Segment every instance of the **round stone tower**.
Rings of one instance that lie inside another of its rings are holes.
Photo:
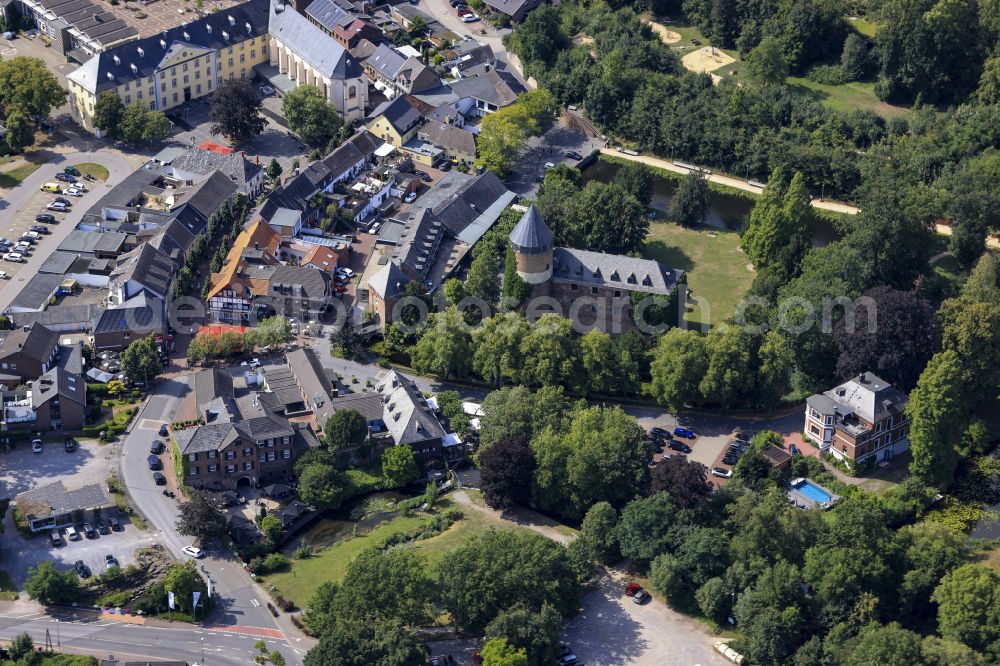
[[[548,284],[552,277],[553,261],[553,235],[535,206],[532,204],[511,233],[510,242],[515,256],[517,273],[525,282],[534,286],[535,295],[545,294],[548,290]]]

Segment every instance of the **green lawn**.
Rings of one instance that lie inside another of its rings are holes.
[[[293,561],[290,571],[264,576],[267,587],[274,586],[277,594],[292,600],[300,607],[305,607],[318,584],[328,581],[338,581],[342,579],[350,562],[364,549],[397,532],[412,530],[430,521],[426,515],[397,516],[379,524],[369,532],[353,537],[349,535],[352,523],[346,522],[324,521],[308,535],[310,544],[315,547],[329,544],[310,558]],[[464,541],[496,524],[486,515],[466,509],[462,512],[466,515],[439,536],[413,542],[412,547],[427,558],[431,577],[436,576],[436,569],[447,553],[459,547]],[[438,509],[443,510],[455,506],[446,499],[438,502]]]
[[[0,570],[0,600],[12,601],[18,599],[18,590],[16,586],[8,573],[5,571]]]
[[[861,18],[852,18],[847,21],[858,33],[871,39],[875,37],[877,29],[876,24]]]
[[[75,165],[82,175],[90,175],[99,180],[106,180],[109,176],[109,172],[107,168],[99,164],[87,162]]]
[[[749,260],[739,246],[740,237],[737,233],[710,227],[688,229],[673,223],[663,222],[653,222],[647,237],[645,254],[669,267],[683,269],[688,273],[688,286],[697,303],[685,318],[690,322],[717,325],[733,315],[737,305],[749,289],[756,273],[748,268]],[[710,305],[710,310],[706,311],[701,304],[707,301]]]
[[[867,109],[875,112],[885,117],[905,116],[911,113],[910,109],[885,103],[878,99],[874,92],[874,84],[869,82],[852,82],[835,86],[818,83],[802,77],[788,77],[787,84],[792,90],[801,94],[814,97],[830,108],[844,113],[859,109]]]
[[[27,177],[40,167],[42,164],[28,163],[0,174],[0,188],[5,188],[9,189],[17,186]]]

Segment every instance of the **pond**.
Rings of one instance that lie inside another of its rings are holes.
[[[741,196],[711,191],[710,196],[710,206],[706,225],[722,229],[742,231],[754,206],[753,200]],[[668,218],[672,198],[678,186],[678,181],[654,176],[653,193],[651,207],[656,213],[657,220],[664,221]],[[595,180],[606,183],[612,181],[620,166],[603,160],[597,160],[583,172],[584,182]],[[829,220],[817,217],[814,226],[813,245],[817,247],[823,246],[839,238],[839,234]]]

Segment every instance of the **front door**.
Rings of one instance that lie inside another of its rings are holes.
[[[184,90],[184,98],[185,102],[189,101],[191,98],[191,88],[189,87],[185,87]]]

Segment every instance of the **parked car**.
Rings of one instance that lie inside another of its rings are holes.
[[[74,176],[81,177],[81,171],[77,167],[73,166],[68,166],[63,169],[64,173]]]
[[[50,533],[50,540],[52,546],[57,547],[63,545],[63,539],[61,535],[57,529],[53,529]]]
[[[72,185],[72,188],[84,193],[88,192],[89,190],[84,184],[80,182],[77,182]]]
[[[165,449],[165,446],[163,442],[159,440],[154,440],[151,445],[150,450],[151,453],[157,455],[163,453]]]
[[[67,182],[71,183],[76,182],[76,178],[67,174],[63,173],[57,173],[54,177],[60,181]]]
[[[102,520],[98,520],[95,524],[97,531],[101,534],[107,534],[111,531],[107,526]]]
[[[51,210],[58,212],[65,212],[69,210],[69,206],[65,204],[58,202],[50,202],[46,207],[46,209]]]
[[[79,533],[74,526],[67,526],[64,533],[67,541],[73,541],[81,539]]]
[[[641,605],[647,603],[651,599],[651,595],[644,589],[639,589],[632,597],[632,599],[635,604]]]
[[[686,428],[680,427],[675,427],[673,431],[673,435],[691,439],[695,438],[695,433],[691,430]]]
[[[47,182],[40,187],[40,190],[45,192],[56,193],[60,192],[62,188],[58,183],[52,182]]]
[[[82,560],[77,560],[74,565],[76,571],[80,577],[85,579],[90,577],[91,573],[89,569],[86,565]]]
[[[194,558],[199,559],[203,557],[205,553],[202,549],[192,546],[187,546],[182,548],[182,552]]]
[[[37,242],[40,238],[40,233],[34,230],[30,230],[30,231],[23,233],[19,240],[30,242]],[[47,232],[47,229],[44,230]]]
[[[544,165],[544,169],[547,170],[554,168],[556,166],[554,163],[550,162],[545,162]]]
[[[417,192],[409,192],[404,198],[404,202],[407,203],[411,203],[416,200],[417,196]]]
[[[11,246],[13,244],[11,240],[6,238],[7,237],[0,237],[0,246],[7,247]]]
[[[157,471],[153,473],[153,478],[156,485],[166,485],[166,477],[162,473]]]
[[[158,432],[159,436],[164,437],[168,436],[168,428],[166,424],[162,424],[160,427]]]
[[[560,666],[574,666],[578,663],[578,659],[574,654],[570,653],[559,657],[558,664]]]
[[[10,278],[10,275],[8,274],[4,271],[0,271],[0,280],[5,280]]]
[[[37,454],[43,453],[43,444],[41,439],[34,439],[32,442],[32,451]]]
[[[573,150],[568,150],[565,154],[567,158],[577,160],[583,160],[583,155],[578,152]]]
[[[53,198],[53,202],[57,203],[61,203],[67,206],[71,206],[72,202],[69,200],[64,198],[64,197],[57,196]]]
[[[470,23],[477,22],[481,19],[479,16],[473,13],[463,15],[462,19],[464,23]]]
[[[353,270],[349,268],[344,267],[342,268],[338,268],[336,272],[339,275],[343,275],[351,279],[355,274]]]
[[[66,452],[71,452],[71,453],[75,451],[77,446],[76,442],[71,438],[67,438],[64,442],[64,448]]]
[[[97,535],[96,531],[91,523],[84,523],[83,527],[83,531],[87,538],[93,538]]]
[[[668,442],[667,447],[672,450],[679,451],[685,453],[691,453],[691,448],[687,444],[673,440]]]
[[[14,246],[13,250],[18,253],[24,254],[28,252],[32,249],[32,244],[27,241],[20,241]]]
[[[161,469],[161,462],[159,458],[155,455],[150,455],[148,458],[148,463],[149,469],[155,471]]]
[[[18,252],[10,252],[5,254],[3,258],[7,261],[15,262],[15,263],[23,261],[23,255]]]
[[[119,520],[113,516],[108,519],[109,526],[112,531],[122,531],[122,526]]]
[[[637,592],[642,589],[641,585],[634,583],[630,583],[625,587],[624,593],[626,596],[631,597]]]
[[[48,223],[52,223],[56,221],[56,219],[53,215],[45,213],[40,213],[35,216],[35,221],[38,222]]]
[[[117,559],[111,554],[105,554],[105,563],[108,569],[115,566],[119,566]]]
[[[41,235],[46,235],[51,233],[50,229],[43,225],[34,225],[30,227],[31,232]]]
[[[733,473],[732,470],[719,467],[712,468],[712,475],[718,477],[727,479],[732,477]]]
[[[79,198],[83,196],[82,192],[75,188],[71,187],[66,189],[63,193],[67,195]]]

